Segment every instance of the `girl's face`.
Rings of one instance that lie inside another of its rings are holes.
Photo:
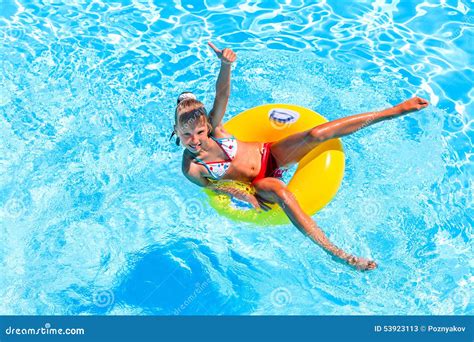
[[[208,139],[209,141],[208,132],[208,128],[206,123],[204,119],[201,120],[197,120],[195,124],[184,124],[178,123],[176,130],[177,134],[185,148],[187,148],[191,153],[196,154],[203,150],[208,148]]]

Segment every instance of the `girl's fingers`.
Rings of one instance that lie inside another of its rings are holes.
[[[254,202],[252,200],[252,203],[251,203],[255,210],[260,211],[261,209],[260,203],[258,201]]]
[[[215,53],[219,55],[221,52],[222,51],[218,49],[212,42],[208,42],[208,45],[213,49]]]
[[[272,209],[271,208],[269,204],[271,204],[271,202],[269,202],[259,197],[257,198],[260,208],[264,210],[264,211],[268,211]]]
[[[221,51],[222,55],[222,59],[228,62],[234,62],[236,59],[236,54],[232,50],[228,48],[225,48]]]
[[[419,97],[414,98],[421,104],[428,104],[428,101],[423,98]]]
[[[221,59],[224,63],[228,64],[233,63],[236,59],[236,55],[232,50],[228,48],[224,48],[223,50],[219,50],[212,42],[208,42],[208,44],[214,51],[220,60]]]
[[[257,194],[258,195],[255,195],[256,202],[254,203],[252,203],[255,209],[259,212],[265,211],[265,212],[270,210],[272,209],[269,204],[272,204],[272,202],[267,201]]]

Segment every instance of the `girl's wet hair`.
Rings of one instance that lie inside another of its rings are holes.
[[[191,92],[183,92],[178,96],[177,101],[177,105],[182,101],[186,99],[192,99],[197,100],[196,96]]]
[[[177,106],[175,112],[175,127],[177,127],[178,123],[182,126],[186,127],[190,125],[199,120],[204,120],[208,128],[208,134],[209,136],[213,128],[209,122],[206,109],[202,103],[196,99],[195,95],[190,92],[184,92],[179,95],[177,102]],[[176,145],[180,145],[180,141],[179,137],[176,137]],[[176,134],[174,130],[169,139],[170,140]]]

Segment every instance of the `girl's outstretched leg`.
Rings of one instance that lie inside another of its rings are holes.
[[[304,234],[311,238],[315,242],[323,248],[326,252],[355,267],[360,270],[371,270],[376,268],[377,264],[373,261],[362,258],[356,257],[345,252],[336,246],[329,240],[321,229],[317,225],[301,208],[291,192],[286,187],[284,183],[277,179],[273,178],[265,178],[258,181],[254,184],[258,196],[260,196],[263,200],[278,203],[290,219],[293,224]]]
[[[330,139],[342,137],[348,135],[378,122],[390,119],[422,109],[428,106],[428,102],[422,98],[416,97],[384,110],[365,113],[346,117],[328,122],[303,132],[292,135],[272,144],[271,149],[272,154],[280,166],[299,162],[306,154],[320,144]]]

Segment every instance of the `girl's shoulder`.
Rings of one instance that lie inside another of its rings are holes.
[[[185,151],[183,154],[182,167],[182,171],[185,177],[189,180],[195,184],[200,186],[203,187],[207,186],[209,183],[208,179],[206,179],[203,175],[199,165],[192,162],[192,156],[188,155]]]
[[[195,173],[199,170],[201,165],[194,162],[194,157],[190,152],[185,149],[183,152],[182,159],[182,172],[185,174]]]
[[[185,166],[191,165],[191,164],[194,159],[193,155],[186,149],[184,149],[182,156],[182,162],[183,166],[187,165]]]
[[[213,131],[212,132],[212,136],[217,139],[227,138],[231,138],[234,136],[228,132],[224,129],[222,125],[219,126],[215,127]]]

